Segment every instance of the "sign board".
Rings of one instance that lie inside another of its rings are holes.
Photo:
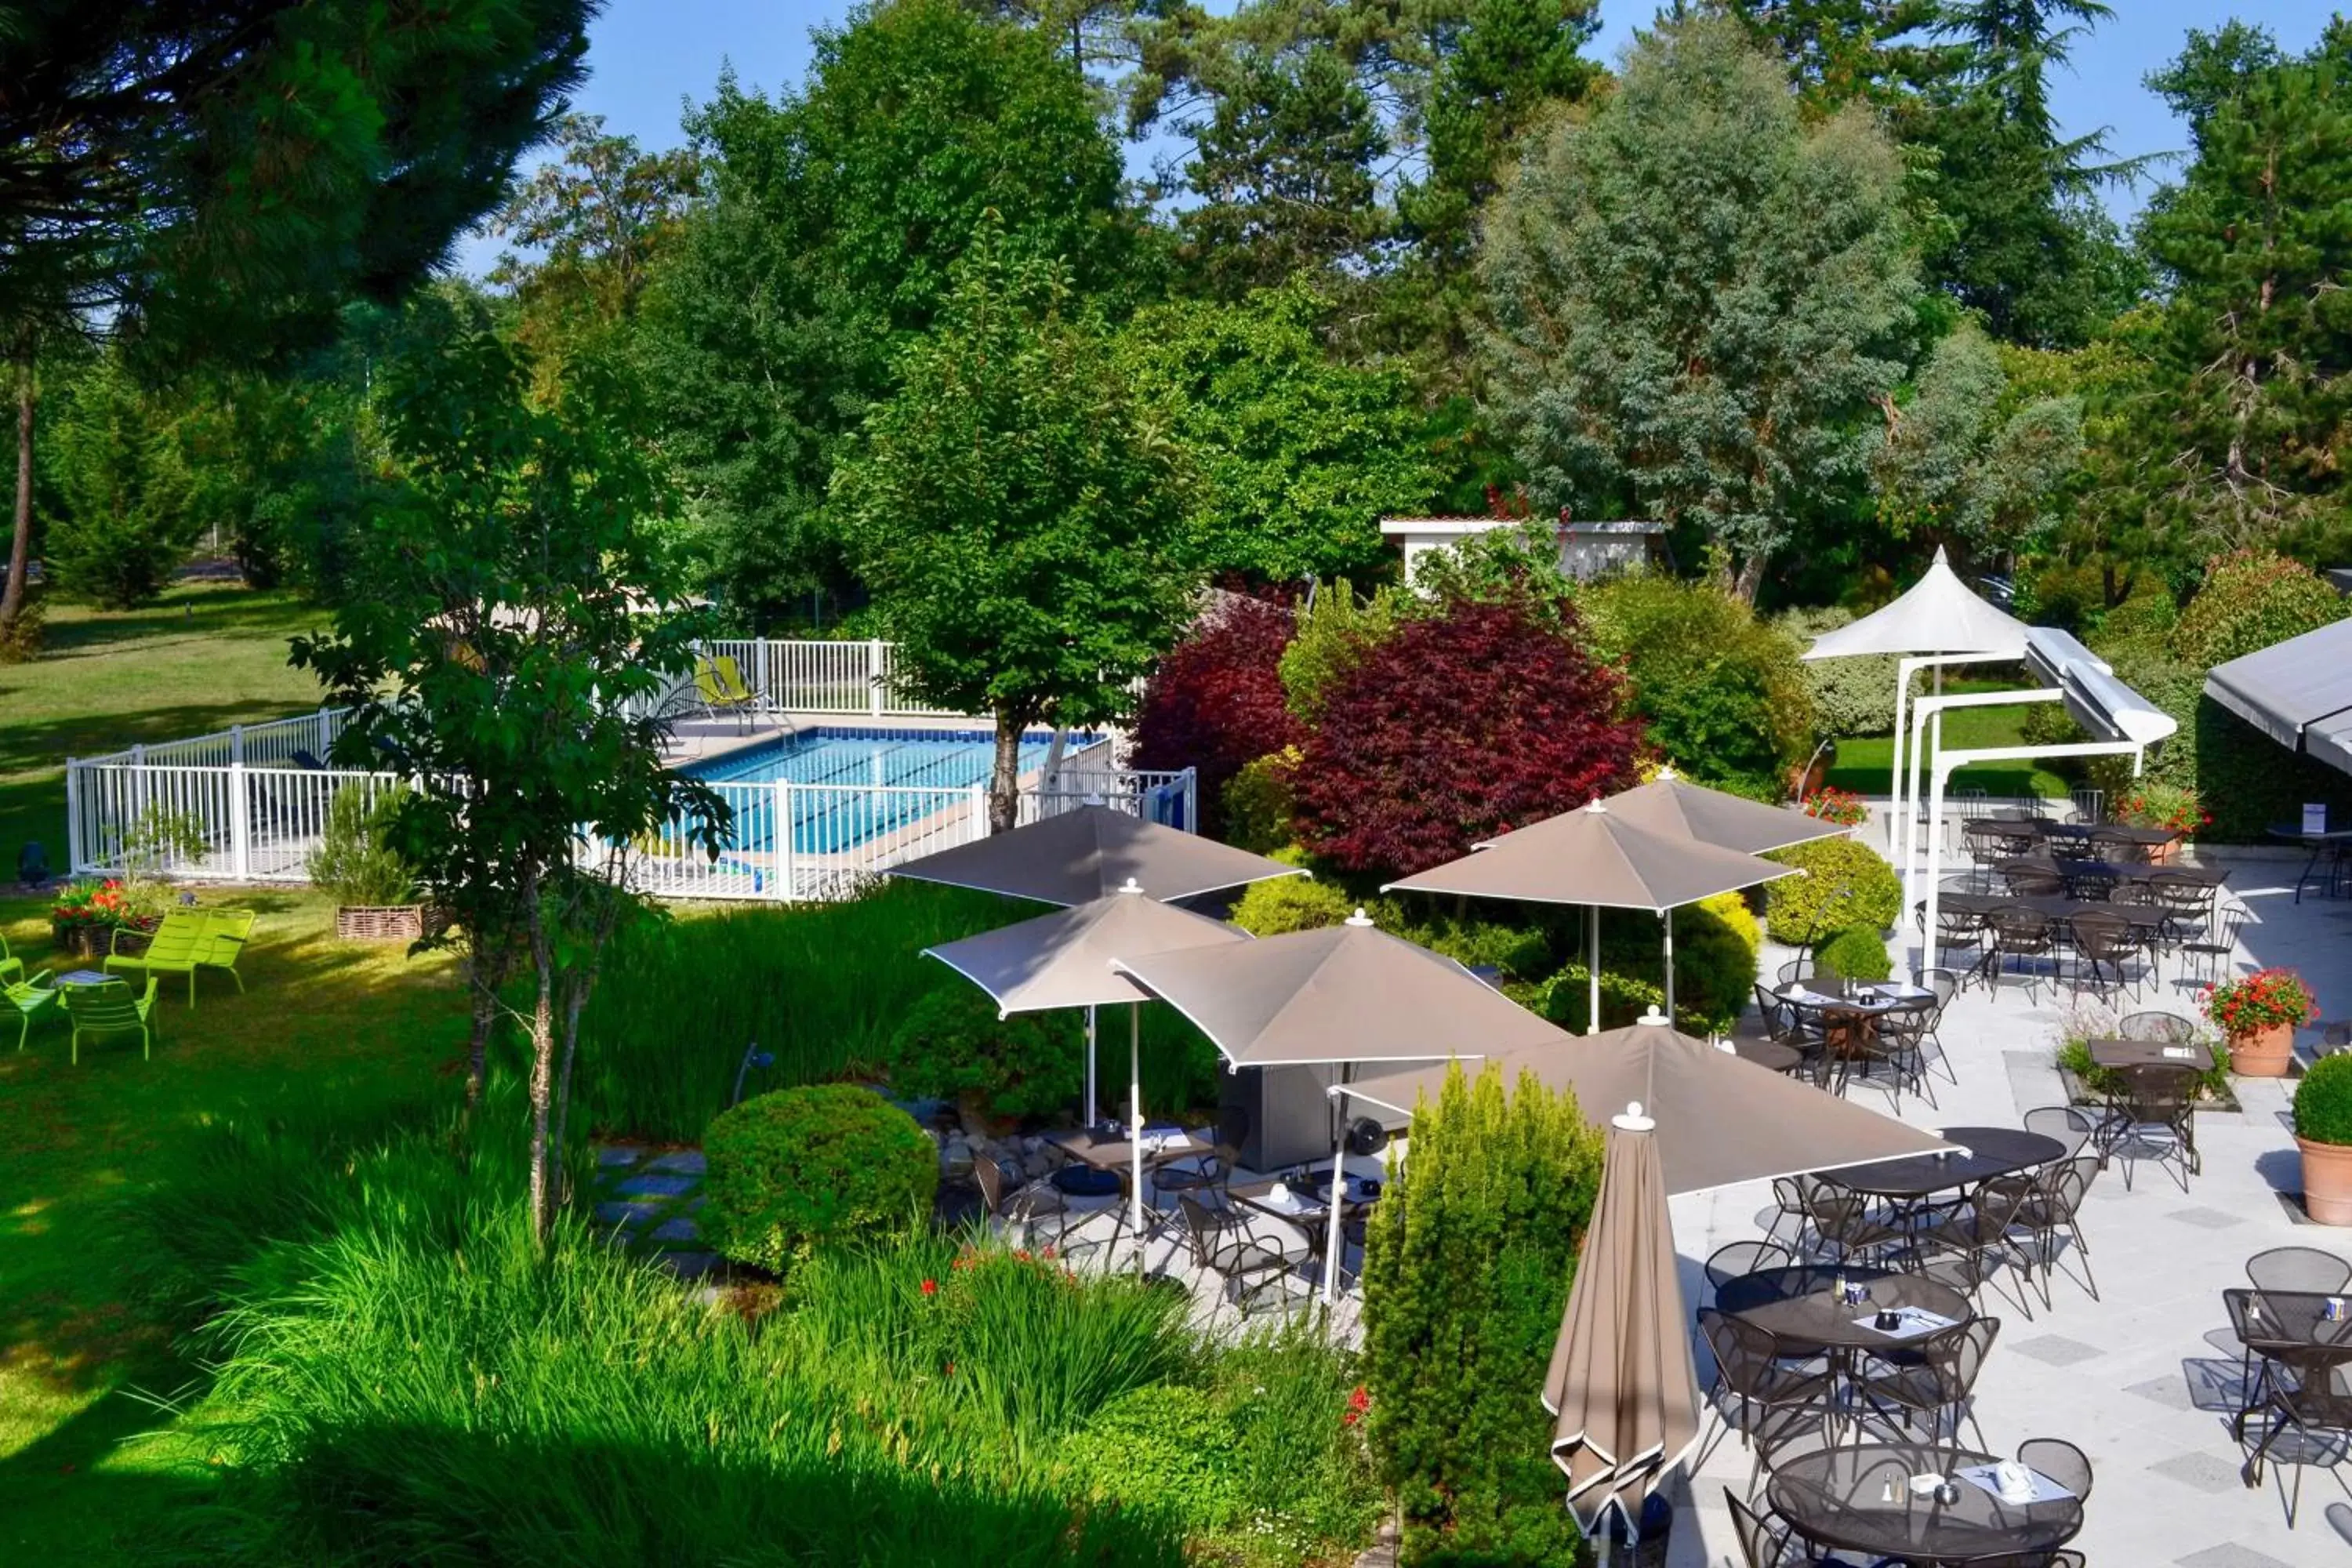
[[[2327,832],[2327,808],[2325,803],[2306,803],[2303,805],[2302,825],[2304,833],[2316,835]]]

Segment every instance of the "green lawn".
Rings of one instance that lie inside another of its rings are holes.
[[[0,666],[0,853],[10,874],[19,845],[31,838],[45,844],[54,868],[66,864],[63,770],[68,756],[101,754],[130,745],[189,737],[316,708],[320,693],[313,677],[287,665],[289,637],[325,626],[326,616],[287,591],[258,592],[217,584],[178,584],[159,604],[135,612],[110,612],[49,600],[45,652],[34,662]]]
[[[1840,740],[1825,782],[1832,786],[1867,795],[1892,795],[1893,740],[1892,735]],[[1943,717],[1943,744],[1946,750],[1982,749],[2025,744],[2022,727],[2031,706],[1951,710]],[[2071,786],[2066,779],[2046,768],[2021,763],[1976,765],[1957,771],[1950,788],[1981,788],[1993,796],[2039,795],[2063,799]],[[1947,689],[1952,693],[1993,688],[1954,681]]]

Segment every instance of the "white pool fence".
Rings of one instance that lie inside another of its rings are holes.
[[[397,783],[395,774],[325,766],[344,713],[327,708],[310,714],[68,762],[67,788],[70,867],[76,875],[121,875],[135,858],[160,878],[245,883],[307,883],[309,857],[322,837],[333,799],[350,788],[374,795]],[[710,787],[734,816],[728,845],[716,858],[692,846],[693,822],[677,816],[631,844],[627,875],[635,887],[664,898],[791,901],[847,897],[891,865],[987,835],[985,785],[816,784],[778,781],[716,783]],[[818,715],[915,716],[928,710],[897,704],[872,678],[887,669],[888,644],[752,642],[709,645],[714,654],[740,649],[739,668],[770,710]],[[1075,750],[1054,774],[1025,780],[1019,807],[1024,823],[1088,803],[1103,804],[1188,831],[1198,831],[1197,780],[1192,771],[1154,772],[1114,768],[1107,744]]]

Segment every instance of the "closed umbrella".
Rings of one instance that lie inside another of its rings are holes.
[[[1450,958],[1382,932],[1360,910],[1343,925],[1265,938],[1244,944],[1206,947],[1119,961],[1113,966],[1180,1010],[1216,1045],[1233,1068],[1411,1061],[1555,1048],[1573,1037],[1506,997]],[[1327,1299],[1333,1294],[1338,1269],[1345,1136],[1334,1152],[1324,1280]]]
[[[1685,1321],[1654,1122],[1636,1102],[1610,1122],[1601,1181],[1546,1379],[1543,1400],[1555,1420],[1552,1457],[1568,1476],[1568,1502],[1587,1535],[1597,1533],[1612,1510],[1630,1526],[1638,1519],[1640,1500],[1694,1448],[1700,1432],[1699,1387]]]
[[[1124,1001],[1130,1005],[1130,1139],[1135,1153],[1132,1189],[1132,1217],[1139,1249],[1142,1228],[1142,1119],[1139,1076],[1139,1005],[1150,994],[1110,965],[1119,957],[1249,941],[1247,933],[1223,922],[1144,897],[1140,887],[1132,881],[1116,894],[924,951],[987,991],[1003,1014],[1083,1006],[1087,1009],[1089,1124],[1094,1121],[1093,1079],[1094,1008]]]
[[[1085,805],[1007,831],[890,867],[887,875],[1073,907],[1113,895],[1133,884],[1154,900],[1174,900],[1278,877],[1306,875],[1302,869],[1102,805]],[[1097,1021],[1094,1005],[1087,1005],[1086,1112],[1089,1126],[1097,1120]]]
[[[1591,908],[1588,1033],[1600,1030],[1599,908],[1640,909],[1664,918],[1665,1002],[1670,1017],[1674,1004],[1672,909],[1793,873],[1797,868],[1685,837],[1638,826],[1597,799],[1583,808],[1566,812],[1478,846],[1472,854],[1390,884],[1388,889],[1583,905]]]

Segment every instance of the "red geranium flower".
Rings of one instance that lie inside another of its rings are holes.
[[[926,1277],[920,1283],[920,1291],[924,1296],[929,1297],[936,1295],[938,1288],[936,1280]]]

